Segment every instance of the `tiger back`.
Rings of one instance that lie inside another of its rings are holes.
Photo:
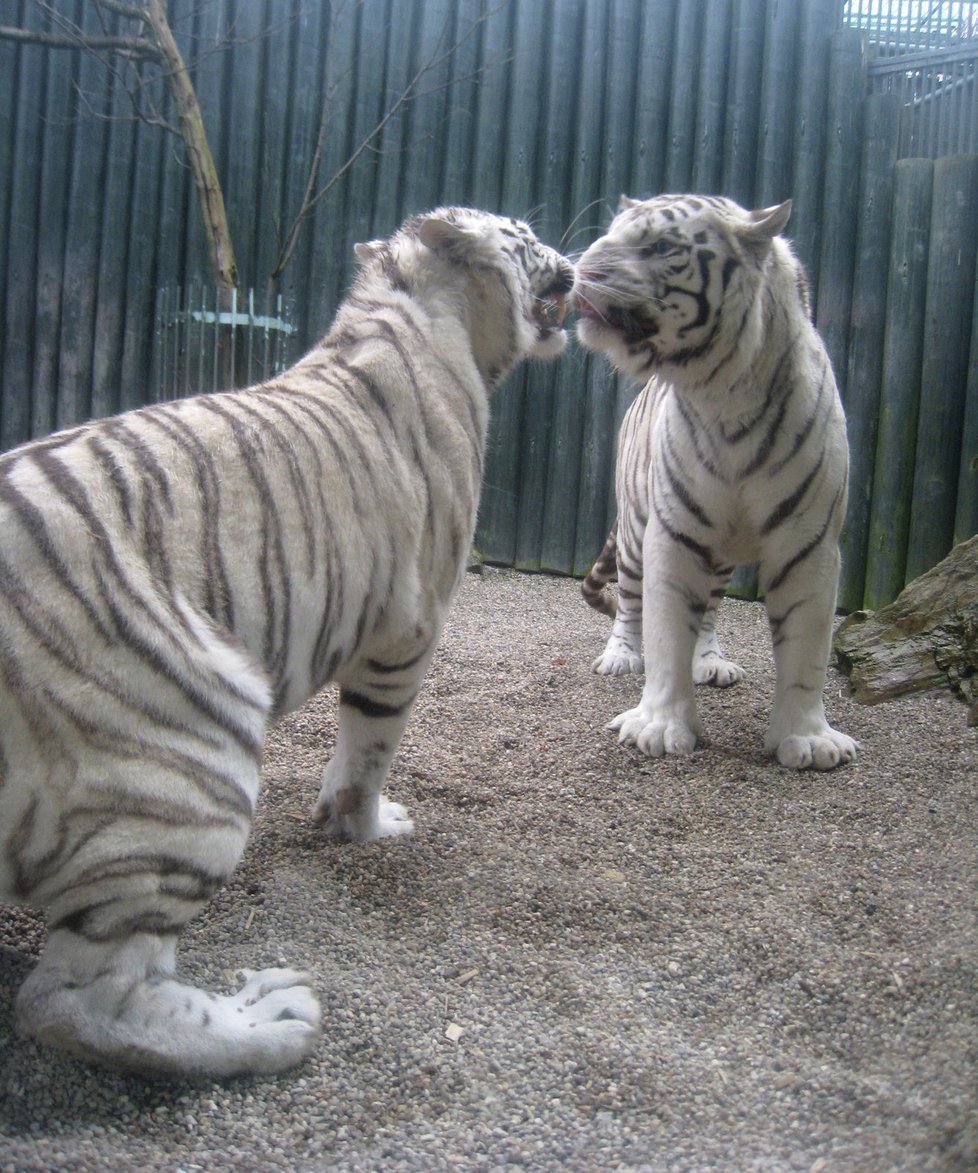
[[[327,834],[363,841],[412,830],[405,810],[379,795],[465,565],[478,507],[491,389],[527,355],[553,356],[564,347],[563,300],[574,279],[570,264],[538,241],[524,223],[452,207],[413,219],[391,238],[358,247],[362,268],[327,337],[290,371],[254,389],[155,405],[28,444],[0,458],[0,898],[47,909],[49,941],[17,997],[20,1030],[87,1058],[158,1075],[275,1072],[300,1060],[315,1045],[320,1009],[305,974],[286,968],[251,973],[239,993],[222,997],[184,984],[175,975],[178,931],[228,878],[244,850],[258,793],[261,746],[268,720],[299,705],[329,680],[340,684],[338,734],[313,813]]]
[[[845,511],[848,461],[844,416],[826,351],[811,322],[805,273],[780,233],[787,223],[791,202],[751,213],[722,197],[668,195],[641,202],[625,198],[607,233],[585,251],[578,264],[579,336],[586,346],[604,352],[618,369],[648,381],[622,422],[616,476],[619,518],[586,585],[585,598],[600,603],[613,556],[621,583],[613,632],[594,668],[600,672],[646,671],[641,704],[612,721],[622,741],[652,756],[691,752],[701,734],[692,683],[734,684],[744,673],[720,651],[714,627],[715,610],[736,565],[757,563],[771,629],[776,671],[776,694],[765,746],[786,767],[828,769],[855,758],[855,742],[827,724],[822,698],[838,581],[838,538]]]

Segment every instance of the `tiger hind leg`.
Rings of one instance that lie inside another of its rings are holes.
[[[633,674],[640,675],[645,670],[642,646],[642,578],[641,559],[629,551],[641,548],[641,522],[632,510],[626,510],[609,535],[604,548],[582,587],[582,593],[592,606],[598,606],[589,596],[594,593],[598,583],[607,583],[617,569],[619,589],[616,605],[608,592],[604,591],[602,597],[608,604],[603,610],[614,616],[613,630],[602,653],[592,662],[592,671],[597,674],[615,676]]]
[[[700,625],[692,661],[692,672],[694,684],[725,688],[744,680],[745,672],[740,665],[724,656],[717,637],[715,623],[718,606],[724,595],[732,571],[725,571],[717,577],[717,583],[711,591],[709,602]]]
[[[181,983],[174,977],[176,934],[136,933],[121,939],[94,941],[65,928],[53,930],[37,967],[24,982],[17,997],[16,1019],[19,1032],[85,1059],[150,1076],[179,1077],[277,1073],[301,1061],[316,1046],[320,1009],[306,976],[286,968],[244,973],[245,983],[235,995],[222,996]]]

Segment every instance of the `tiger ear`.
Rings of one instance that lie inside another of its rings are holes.
[[[641,201],[632,198],[622,193],[619,200],[618,211],[621,212],[638,205]]]
[[[358,260],[363,264],[380,255],[384,242],[380,241],[373,241],[371,242],[362,242],[354,244],[354,253]]]
[[[435,252],[445,252],[457,250],[460,245],[467,240],[469,235],[465,229],[446,219],[434,215],[423,219],[418,229],[418,236],[422,243]]]
[[[762,241],[771,239],[781,233],[787,224],[792,210],[792,201],[789,199],[778,205],[749,212],[750,225],[741,232],[742,237],[750,241]]]

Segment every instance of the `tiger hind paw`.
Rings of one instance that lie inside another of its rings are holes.
[[[692,669],[694,684],[725,688],[742,681],[746,674],[743,668],[737,663],[727,660],[713,652],[694,658]]]

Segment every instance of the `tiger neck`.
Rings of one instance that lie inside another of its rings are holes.
[[[720,342],[693,361],[682,364],[663,364],[663,372],[680,394],[696,402],[699,413],[708,414],[719,422],[730,422],[744,418],[766,401],[779,384],[787,385],[790,380],[786,378],[794,364],[795,332],[790,316],[777,292],[764,284],[753,299],[746,318],[731,312],[724,317],[739,323],[735,334],[729,325]]]

